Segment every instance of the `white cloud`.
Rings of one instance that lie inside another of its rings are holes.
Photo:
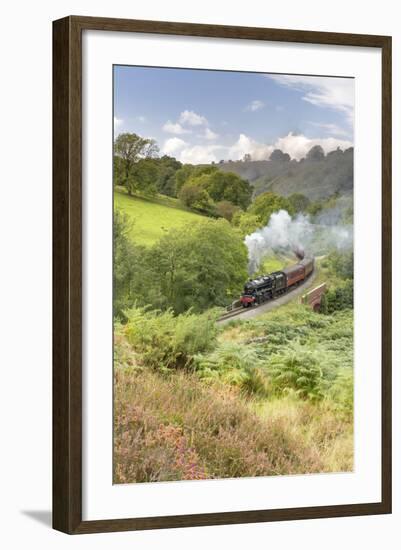
[[[245,109],[247,111],[255,112],[261,109],[265,106],[265,103],[263,101],[259,100],[254,100],[246,106]]]
[[[123,122],[123,119],[117,118],[115,115],[114,117],[114,127],[116,130],[119,126],[120,128]]]
[[[234,160],[238,160],[243,158],[245,154],[251,154],[253,160],[264,160],[268,159],[271,153],[274,149],[272,145],[268,145],[260,143],[254,140],[248,136],[244,134],[240,134],[239,138],[235,144],[229,148],[228,153],[228,158]]]
[[[328,123],[323,123],[309,122],[310,125],[320,128],[326,131],[326,132],[336,136],[346,136],[350,134],[345,130],[336,124]]]
[[[344,112],[347,116],[348,122],[353,123],[354,99],[354,80],[349,78],[318,77],[295,75],[266,75],[271,79],[284,86],[304,92],[303,100],[315,105],[323,107],[327,107]]]
[[[290,157],[298,160],[306,156],[307,152],[315,145],[319,145],[324,149],[325,154],[340,147],[343,150],[353,146],[353,142],[346,140],[338,139],[334,137],[320,138],[311,139],[303,135],[295,135],[291,132],[286,136],[278,139],[274,144],[274,148],[281,149],[284,153],[288,153]]]
[[[292,159],[300,160],[305,157],[308,151],[315,145],[320,145],[326,154],[331,151],[339,147],[343,150],[353,146],[351,141],[339,139],[332,137],[311,139],[303,135],[296,135],[290,132],[288,135],[277,139],[273,144],[269,145],[258,142],[245,134],[241,134],[235,144],[228,149],[228,159],[237,160],[242,159],[245,154],[250,153],[253,160],[267,160],[274,149],[279,149],[289,154]]]
[[[143,123],[147,121],[146,117],[141,115],[137,117],[138,120]]]
[[[163,125],[162,129],[165,131],[165,132],[178,135],[191,133],[191,130],[183,128],[180,123],[174,123],[169,120]]]
[[[188,146],[188,143],[181,139],[176,137],[171,138],[167,139],[163,146],[162,151],[164,154],[169,155],[178,156],[180,152],[184,147]]]
[[[222,148],[217,145],[197,145],[195,146],[186,148],[182,150],[180,156],[179,160],[184,163],[199,164],[217,162],[216,151]]]
[[[183,163],[198,164],[217,162],[216,151],[222,149],[222,147],[218,145],[193,145],[180,138],[175,137],[167,139],[164,144],[161,153],[177,157],[176,158]]]
[[[211,130],[209,129],[211,128],[206,127],[204,133],[199,136],[210,141],[217,139],[219,136],[219,135]]]
[[[207,125],[208,123],[207,119],[203,116],[198,114],[193,111],[188,110],[184,110],[180,115],[178,120],[181,124],[193,126]]]

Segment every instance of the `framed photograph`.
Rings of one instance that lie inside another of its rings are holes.
[[[53,347],[53,528],[71,534],[379,514],[391,513],[391,37],[71,16],[53,23]]]

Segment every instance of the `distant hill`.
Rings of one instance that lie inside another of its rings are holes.
[[[150,198],[141,198],[128,195],[125,191],[119,190],[115,190],[114,195],[114,206],[124,211],[129,217],[133,224],[131,232],[131,237],[136,243],[144,245],[151,245],[159,239],[166,231],[172,227],[179,227],[187,223],[203,220],[205,216],[186,210],[177,199],[160,195]]]
[[[220,170],[231,171],[248,180],[254,186],[254,197],[267,191],[272,191],[285,197],[295,192],[303,194],[313,201],[325,199],[337,193],[341,195],[351,195],[353,190],[353,147],[344,151],[338,150],[330,152],[322,158],[315,159],[287,160],[252,161],[243,161],[227,162],[219,164]]]

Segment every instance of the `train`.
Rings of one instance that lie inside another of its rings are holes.
[[[314,265],[315,261],[313,257],[303,257],[297,264],[269,274],[261,276],[255,279],[250,279],[245,283],[243,292],[240,298],[241,305],[245,308],[261,304],[278,296],[287,292],[307,279],[312,273],[314,269]]]

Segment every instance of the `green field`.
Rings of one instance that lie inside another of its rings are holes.
[[[151,198],[142,198],[129,196],[123,191],[116,190],[114,194],[114,207],[120,209],[125,212],[134,223],[131,231],[132,237],[138,244],[151,245],[161,237],[164,233],[173,227],[179,227],[187,223],[201,220],[205,218],[200,215],[183,208],[177,199],[159,195]]]

